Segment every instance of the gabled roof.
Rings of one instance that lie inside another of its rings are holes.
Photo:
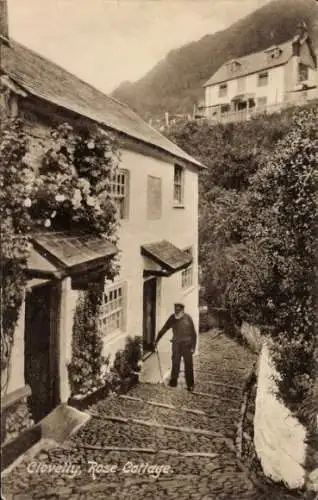
[[[10,45],[1,44],[1,70],[25,90],[32,95],[91,119],[109,128],[122,133],[132,138],[146,143],[175,157],[186,161],[197,167],[203,167],[201,163],[196,160],[149,125],[126,105],[112,98],[50,61],[20,44],[10,39]]]
[[[231,75],[228,70],[228,62],[221,66],[204,85],[204,87],[224,82],[264,70],[283,65],[287,63],[292,56],[293,46],[292,47],[293,40],[289,41],[274,47],[271,47],[265,50],[258,52],[249,54],[234,60],[238,63],[236,71]],[[272,59],[268,57],[268,51],[275,48],[277,48],[281,51],[279,56]]]

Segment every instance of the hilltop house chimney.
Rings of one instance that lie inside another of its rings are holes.
[[[8,20],[8,13],[7,0],[0,0],[0,43],[9,43],[9,39]]]

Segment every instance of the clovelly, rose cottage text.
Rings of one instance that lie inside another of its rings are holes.
[[[86,470],[93,480],[95,480],[99,477],[109,474],[116,474],[120,473],[138,475],[148,475],[156,479],[163,475],[173,472],[171,466],[167,464],[150,464],[147,462],[136,462],[128,461],[121,467],[113,463],[101,463],[93,461],[88,461]],[[73,463],[56,464],[33,461],[28,464],[27,470],[31,474],[54,474],[60,476],[65,476],[73,478],[81,475],[83,471],[81,466]]]

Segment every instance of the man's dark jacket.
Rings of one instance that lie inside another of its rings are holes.
[[[170,316],[162,328],[159,332],[156,340],[156,344],[164,334],[172,327],[173,333],[173,337],[172,342],[176,344],[181,344],[188,345],[191,350],[195,352],[197,337],[193,321],[190,315],[184,313],[182,317],[176,318],[174,314]]]

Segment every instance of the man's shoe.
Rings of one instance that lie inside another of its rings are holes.
[[[168,385],[171,387],[177,387],[177,382],[172,381],[170,380]]]
[[[187,390],[191,392],[193,392],[194,388],[194,386],[190,386],[186,388],[188,389]]]

